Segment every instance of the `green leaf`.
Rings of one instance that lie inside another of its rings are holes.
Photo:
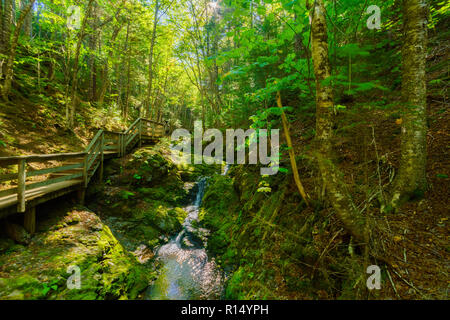
[[[283,173],[288,173],[289,171],[289,170],[285,168],[281,168],[280,166],[279,171]]]

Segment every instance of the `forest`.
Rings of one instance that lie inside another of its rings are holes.
[[[448,300],[450,256],[449,185],[450,165],[449,156],[450,0],[17,0],[0,0],[0,300]]]

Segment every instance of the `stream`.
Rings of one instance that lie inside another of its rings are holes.
[[[197,182],[197,192],[192,204],[184,208],[188,215],[183,224],[183,228],[178,235],[170,240],[170,242],[160,247],[157,252],[157,256],[162,265],[158,279],[149,287],[146,297],[150,300],[209,300],[218,299],[222,296],[223,290],[224,275],[217,267],[213,259],[209,260],[205,247],[209,230],[197,226],[198,218],[202,200],[206,186],[207,178],[203,178]],[[225,175],[229,169],[227,165],[223,174]]]

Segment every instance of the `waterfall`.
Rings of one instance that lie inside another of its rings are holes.
[[[163,264],[162,273],[156,281],[149,289],[148,294],[148,298],[153,300],[164,299],[173,299],[177,300],[192,299],[217,299],[221,296],[223,288],[223,275],[216,267],[214,260],[209,261],[208,256],[204,247],[209,231],[204,229],[193,226],[193,222],[198,220],[198,216],[205,191],[207,182],[207,178],[202,178],[196,183],[197,191],[192,204],[184,208],[188,214],[183,224],[183,229],[168,243],[160,248],[157,253],[158,258]]]

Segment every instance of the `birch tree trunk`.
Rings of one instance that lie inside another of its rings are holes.
[[[426,139],[427,135],[426,112],[427,105],[426,72],[427,44],[427,16],[428,8],[426,0],[403,0],[404,38],[402,52],[402,71],[403,75],[402,86],[403,109],[401,139],[401,157],[398,175],[395,180],[391,200],[387,207],[387,211],[398,208],[403,202],[413,197],[422,196],[426,189],[427,182],[426,177],[427,143]]]
[[[325,16],[325,9],[323,0],[315,0],[311,11],[312,29],[312,55],[316,80],[316,127],[317,157],[319,168],[324,186],[328,196],[337,215],[348,231],[358,240],[367,243],[368,237],[365,220],[358,212],[355,207],[343,181],[340,173],[334,162],[331,140],[333,136],[333,105],[334,105],[332,88],[330,84],[323,84],[324,80],[328,79],[331,75],[331,68],[329,59],[327,26]]]

